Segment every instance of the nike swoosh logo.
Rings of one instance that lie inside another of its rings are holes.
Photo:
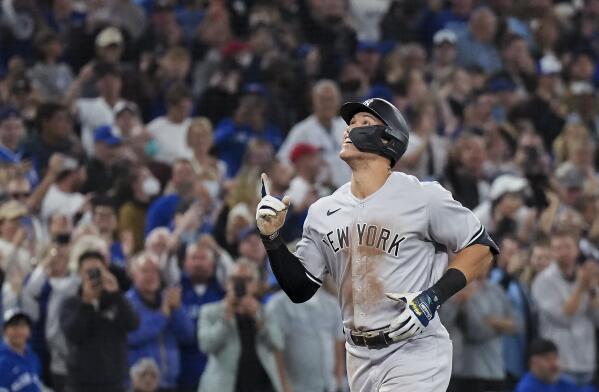
[[[341,209],[342,208],[340,208],[336,209],[331,211],[332,210],[327,210],[327,216],[329,216],[335,213]]]

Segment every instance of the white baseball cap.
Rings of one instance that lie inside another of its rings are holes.
[[[498,177],[493,181],[490,192],[490,197],[492,201],[498,200],[501,197],[507,193],[515,193],[523,191],[528,185],[527,180],[521,177],[510,174],[505,174]]]
[[[122,45],[124,40],[121,32],[118,28],[110,26],[112,27],[107,27],[100,32],[96,38],[95,45],[99,47],[106,47],[112,45]]]
[[[457,36],[454,31],[447,29],[443,29],[436,32],[433,38],[433,43],[436,45],[443,44],[441,43],[447,42],[453,44],[457,43]]]
[[[552,54],[549,54],[542,57],[539,62],[539,74],[544,75],[557,74],[561,72],[562,68],[561,62]]]

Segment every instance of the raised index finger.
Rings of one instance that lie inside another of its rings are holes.
[[[264,197],[267,195],[270,195],[271,185],[270,179],[269,178],[266,173],[262,173],[261,176],[262,187],[261,188],[261,196]]]

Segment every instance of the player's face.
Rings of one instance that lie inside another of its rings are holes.
[[[360,151],[354,146],[349,137],[352,128],[376,125],[383,125],[383,122],[379,119],[371,114],[366,112],[360,112],[355,114],[351,120],[344,133],[342,143],[341,150],[339,154],[340,158],[346,161],[358,158],[363,158],[367,156],[377,156],[377,155]]]

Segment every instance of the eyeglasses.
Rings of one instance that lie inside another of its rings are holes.
[[[30,195],[30,193],[26,192],[15,192],[10,194],[10,197],[14,199],[24,199],[29,197]]]

